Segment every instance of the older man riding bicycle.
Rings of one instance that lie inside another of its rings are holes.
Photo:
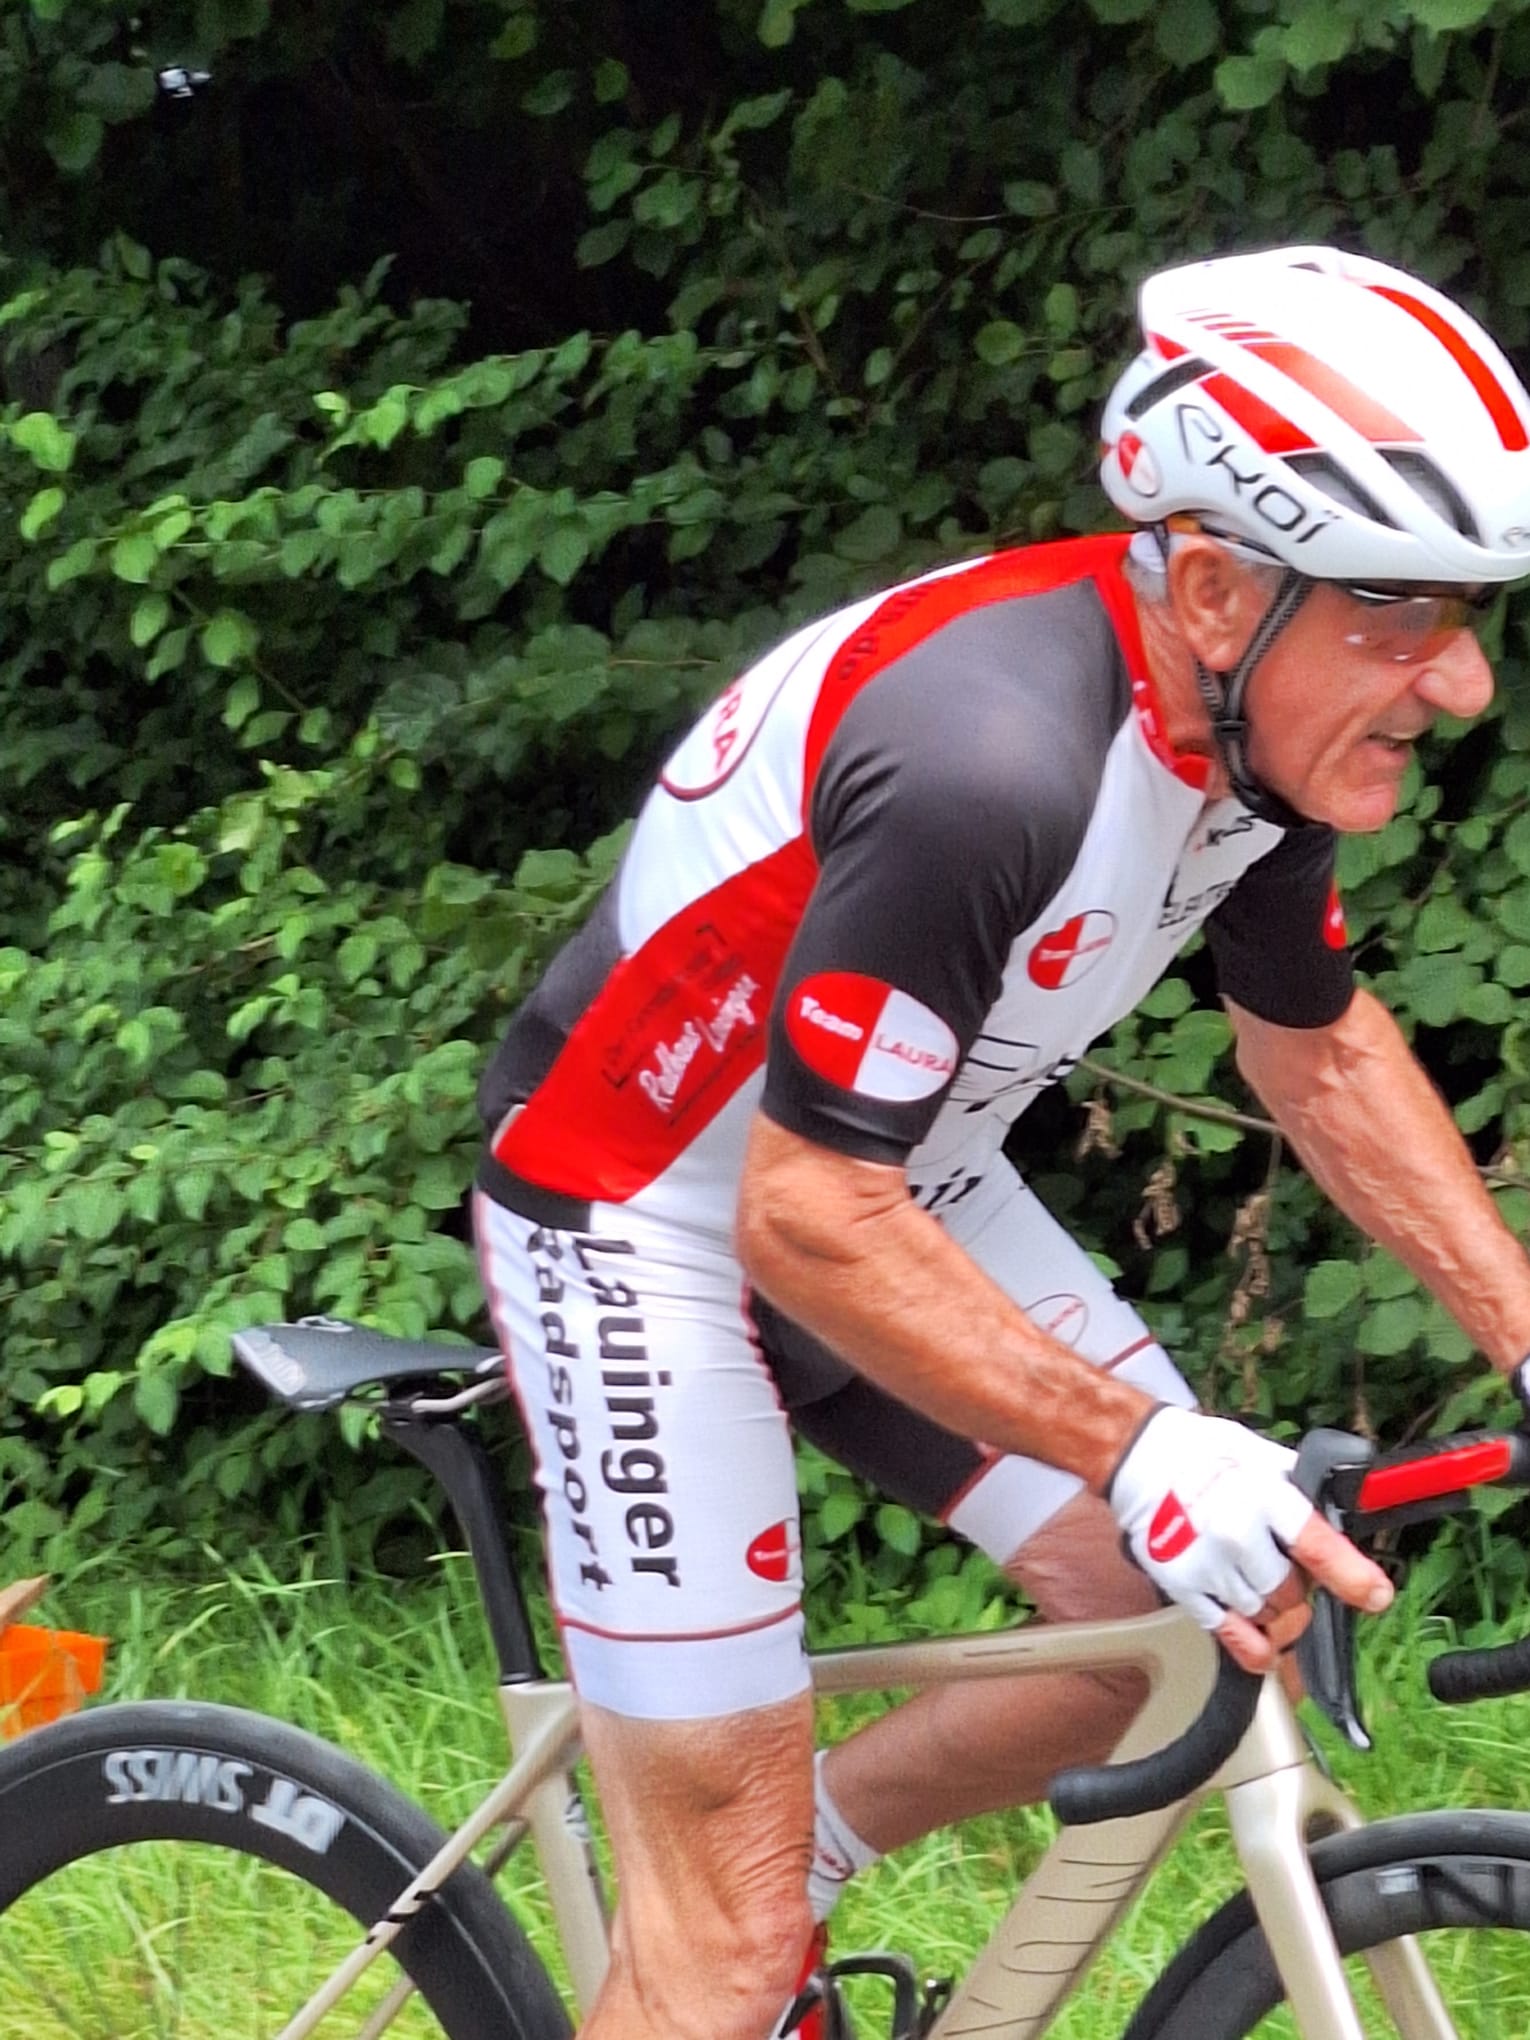
[[[1422,1277],[1505,1375],[1530,1354],[1530,1263],[1498,1218],[1445,1107],[1381,1006],[1354,982],[1334,882],[1336,835],[1387,823],[1416,743],[1440,715],[1479,715],[1493,683],[1469,622],[1499,585],[1530,572],[1530,399],[1488,334],[1448,298],[1389,266],[1301,247],[1192,265],[1150,278],[1141,294],[1143,348],[1106,405],[1103,483],[1135,533],[1002,553],[928,575],[803,628],[732,684],[677,748],[647,801],[613,885],[517,1017],[487,1077],[478,1223],[486,1283],[538,1456],[556,1606],[617,1858],[621,1897],[612,1965],[590,2040],[762,2040],[793,1990],[811,1928],[852,1870],[937,1823],[1037,1795],[1058,1767],[1107,1752],[1139,1697],[1130,1680],[1077,1676],[919,1697],[812,1765],[789,1428],[989,1551],[1053,1618],[1128,1612],[1170,1595],[1256,1671],[1299,1635],[1312,1580],[1360,1607],[1385,1605],[1384,1576],[1314,1514],[1286,1477],[1291,1455],[1241,1426],[1202,1413],[1161,1345],[1021,1182],[1001,1150],[1011,1124],[1205,930],[1246,1079],[1339,1207]]]

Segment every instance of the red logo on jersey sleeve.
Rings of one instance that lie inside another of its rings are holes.
[[[880,1101],[905,1102],[931,1096],[955,1074],[958,1046],[952,1030],[938,1015],[905,993],[877,979],[859,973],[831,972],[812,975],[794,987],[786,1000],[787,1034],[802,1061],[814,1072],[842,1088]]]
[[[1330,889],[1323,925],[1323,937],[1327,946],[1336,951],[1344,950],[1348,945],[1347,929],[1342,904],[1335,884]]]
[[[1032,981],[1045,990],[1058,990],[1076,983],[1098,964],[1114,939],[1117,918],[1107,910],[1090,910],[1073,916],[1056,929],[1043,934],[1033,947],[1028,958],[1028,971]]]

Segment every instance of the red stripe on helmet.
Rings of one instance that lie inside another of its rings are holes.
[[[1311,450],[1316,444],[1304,431],[1253,393],[1224,374],[1216,373],[1202,379],[1200,387],[1233,418],[1263,451],[1274,454]]]
[[[1514,453],[1530,447],[1530,435],[1507,391],[1478,352],[1442,313],[1420,300],[1393,287],[1372,284],[1371,289],[1418,321],[1451,355],[1471,383],[1490,414],[1504,448]]]
[[[1331,411],[1372,443],[1420,442],[1422,436],[1331,366],[1292,342],[1251,343],[1250,351],[1323,402]]]
[[[1187,354],[1188,350],[1185,346],[1164,336],[1156,334],[1148,334],[1149,343],[1162,359],[1170,361],[1180,358]]]

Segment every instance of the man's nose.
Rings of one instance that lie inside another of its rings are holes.
[[[1470,631],[1464,628],[1452,633],[1440,650],[1420,665],[1414,683],[1416,691],[1432,708],[1462,720],[1470,720],[1481,714],[1492,700],[1494,689],[1493,674],[1480,645]]]

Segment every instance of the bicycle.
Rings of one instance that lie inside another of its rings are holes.
[[[322,1319],[238,1334],[240,1361],[292,1410],[327,1410],[358,1396],[375,1400],[382,1430],[441,1480],[465,1533],[500,1674],[499,1697],[514,1759],[502,1780],[450,1837],[393,1788],[340,1751],[294,1726],[224,1706],[154,1701],[107,1705],[35,1730],[0,1755],[0,2035],[230,2035],[235,2009],[215,1977],[207,2008],[171,1973],[172,1957],[200,1938],[195,1899],[149,1882],[164,1919],[121,1918],[136,1889],[125,1866],[146,1853],[179,1865],[199,1843],[281,1876],[283,1917],[318,1895],[340,1911],[343,1957],[296,1934],[311,1971],[279,2012],[246,2002],[261,2040],[306,2040],[334,2008],[353,2040],[429,2032],[461,2040],[560,2040],[572,2027],[541,1961],[493,1888],[492,1877],[528,1838],[540,1863],[577,2008],[588,2009],[606,1962],[606,1910],[573,1771],[579,1743],[570,1687],[543,1675],[473,1412],[509,1395],[497,1352],[404,1341]],[[1277,1682],[1244,1675],[1176,1609],[1152,1615],[831,1651],[813,1659],[815,1690],[833,1695],[1067,1668],[1138,1665],[1151,1692],[1110,1765],[1062,1774],[1050,1797],[1064,1824],[962,1981],[925,1984],[901,1955],[852,1956],[827,1966],[796,2009],[820,1997],[830,2033],[847,2034],[845,1980],[874,1974],[890,1993],[889,2040],[1040,2039],[1198,1801],[1220,1790],[1247,1886],[1199,1927],[1139,2004],[1125,2040],[1240,2040],[1286,2003],[1304,2040],[1360,2040],[1381,2031],[1419,2040],[1524,2032],[1530,2021],[1530,1940],[1503,1951],[1488,1929],[1530,1930],[1530,1816],[1497,1810],[1407,1814],[1368,1825],[1323,1771]],[[1455,1504],[1481,1483],[1530,1484],[1530,1434],[1471,1434],[1376,1459],[1365,1442],[1333,1431],[1309,1434],[1298,1469],[1306,1490],[1357,1542]],[[58,1922],[65,1883],[93,1879],[109,1961],[39,1977],[6,1952],[11,1923],[30,1906]],[[1349,1612],[1321,1595],[1303,1664],[1314,1698],[1361,1745]],[[1450,1652],[1429,1667],[1435,1697],[1458,1700],[1530,1688],[1530,1638],[1489,1652]],[[1419,1938],[1452,1927],[1468,1937],[1450,1985],[1463,2025],[1455,2024]],[[1345,1959],[1359,1954],[1371,1977],[1359,2009]],[[32,2008],[12,2023],[21,1990],[33,1992]]]

